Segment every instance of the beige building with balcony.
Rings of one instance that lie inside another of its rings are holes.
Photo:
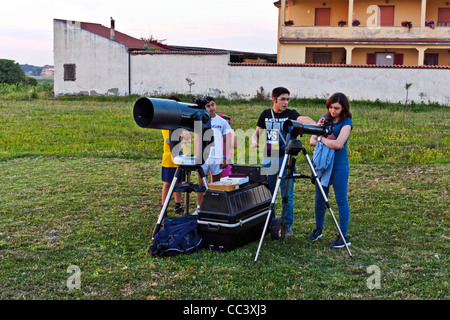
[[[367,65],[405,65],[412,66],[433,65],[450,66],[450,0],[292,0],[280,0],[273,4],[279,8],[278,39],[278,63],[313,63]]]

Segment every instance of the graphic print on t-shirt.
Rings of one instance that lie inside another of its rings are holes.
[[[280,144],[284,145],[283,140],[285,139],[284,138],[281,131],[282,129],[282,124],[289,118],[266,118],[265,120],[267,136],[267,147],[272,151],[281,149],[280,148]]]

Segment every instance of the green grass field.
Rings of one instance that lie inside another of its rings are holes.
[[[132,109],[137,97],[121,98],[49,98],[39,94],[26,100],[6,94],[0,96],[0,299],[136,299],[198,299],[202,300],[225,299],[289,300],[424,299],[449,300],[449,197],[449,108],[436,105],[408,105],[358,101],[352,102],[354,128],[348,145],[351,164],[349,187],[351,248],[354,258],[350,259],[345,249],[333,250],[328,247],[337,232],[328,215],[324,237],[315,244],[306,239],[314,227],[314,188],[304,180],[295,182],[295,213],[294,236],[279,242],[266,237],[257,263],[252,263],[259,243],[255,242],[227,253],[214,253],[206,249],[194,254],[163,258],[156,258],[147,253],[152,231],[161,207],[160,167],[162,151],[162,137],[159,130],[142,129],[133,122]],[[260,112],[271,103],[218,100],[218,111],[232,116],[234,129],[254,129]],[[290,106],[317,120],[325,111],[323,100],[294,100]],[[76,265],[81,272],[79,289],[70,290],[67,284],[72,274],[67,269]],[[299,172],[308,173],[305,161],[300,156],[296,165]],[[370,285],[375,275],[379,275],[379,289]],[[337,215],[332,191],[329,199]],[[307,146],[309,135],[301,139]]]

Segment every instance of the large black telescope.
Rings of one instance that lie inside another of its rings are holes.
[[[133,113],[135,122],[142,128],[149,128],[167,130],[186,129],[184,130],[194,131],[196,121],[200,121],[202,131],[204,131],[211,128],[210,118],[210,114],[204,105],[202,99],[196,99],[197,103],[188,103],[178,102],[174,100],[143,97],[137,100],[134,106]]]
[[[170,143],[171,152],[174,158],[174,163],[178,165],[196,165],[204,163],[209,155],[208,145],[213,141],[213,137],[208,141],[206,138],[205,132],[211,128],[211,118],[209,110],[204,106],[209,102],[205,99],[195,98],[192,103],[186,103],[168,99],[150,98],[144,97],[137,100],[134,106],[133,113],[135,122],[142,128],[169,130],[171,138]],[[185,155],[181,151],[182,141],[183,130],[194,131],[194,156]]]

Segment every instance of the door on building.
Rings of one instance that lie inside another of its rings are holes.
[[[437,26],[450,26],[450,8],[438,8],[438,19]]]
[[[329,64],[332,63],[332,53],[330,52],[314,52],[313,55],[313,63]]]
[[[438,54],[432,53],[426,53],[425,55],[425,59],[424,64],[427,65],[438,65]]]
[[[331,8],[316,8],[315,11],[315,26],[330,26],[331,20]]]
[[[393,6],[379,6],[379,11],[380,17],[379,22],[380,20],[380,26],[394,26],[394,15],[395,7]]]

